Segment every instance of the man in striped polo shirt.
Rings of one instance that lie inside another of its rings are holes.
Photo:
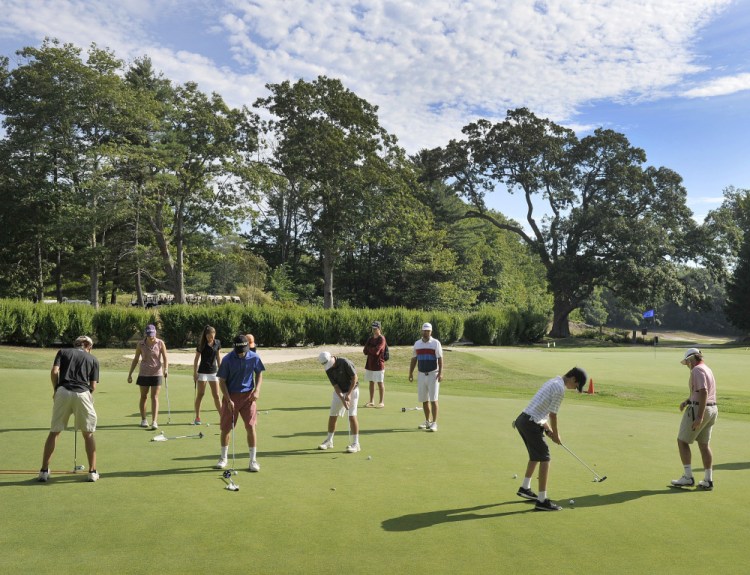
[[[547,497],[547,483],[551,458],[549,448],[544,438],[546,433],[557,445],[562,443],[559,432],[557,415],[567,389],[576,389],[580,393],[587,379],[586,371],[575,366],[563,376],[557,376],[544,383],[527,406],[514,422],[514,426],[522,437],[530,456],[522,486],[518,490],[517,495],[523,498],[536,501],[535,510],[544,511],[558,511],[562,509]],[[538,495],[531,490],[530,483],[537,465],[539,463]]]
[[[422,326],[422,337],[414,343],[409,372],[409,381],[413,382],[413,371],[416,366],[418,370],[418,401],[422,403],[425,416],[425,422],[419,425],[419,429],[425,429],[432,432],[437,432],[438,428],[437,422],[438,410],[439,389],[443,370],[443,355],[440,341],[431,336],[432,330],[431,324],[426,322]]]

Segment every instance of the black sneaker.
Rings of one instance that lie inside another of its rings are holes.
[[[535,511],[559,511],[563,509],[562,507],[554,503],[550,499],[546,499],[543,502],[538,500],[535,506]]]
[[[537,494],[530,489],[525,489],[527,488],[520,487],[517,492],[517,495],[522,498],[529,500],[537,500],[538,498]]]

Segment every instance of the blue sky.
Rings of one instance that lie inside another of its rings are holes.
[[[215,0],[0,0],[0,53],[12,58],[17,48],[39,44],[46,35],[87,48],[92,42],[111,49],[126,62],[143,55],[150,56],[156,68],[175,82],[196,81],[204,91],[217,91],[232,105],[251,104],[258,97],[267,95],[264,84],[326,75],[340,79],[348,88],[379,107],[381,122],[410,153],[460,137],[461,127],[478,118],[501,121],[507,109],[522,106],[576,130],[581,136],[599,125],[625,133],[633,144],[645,148],[649,165],[666,166],[683,175],[690,207],[698,220],[720,204],[726,186],[750,189],[750,3],[744,0]],[[522,222],[525,214],[519,201],[499,193],[488,203]]]

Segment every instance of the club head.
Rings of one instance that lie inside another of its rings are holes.
[[[406,412],[406,407],[402,407],[401,411],[404,412]]]
[[[168,440],[166,436],[165,436],[162,431],[161,433],[155,436],[150,440],[153,442],[163,442]]]
[[[74,468],[74,472],[76,471],[80,471],[84,470],[84,466],[82,465],[76,465]]]
[[[604,476],[594,480],[597,482],[602,482],[606,480],[607,478],[607,476]]]
[[[202,439],[204,436],[205,435],[201,432],[199,432],[198,437],[200,439]]]

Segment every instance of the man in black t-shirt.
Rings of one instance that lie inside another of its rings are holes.
[[[50,376],[53,388],[53,411],[49,434],[45,443],[42,464],[38,478],[39,482],[46,482],[49,478],[49,463],[55,448],[58,436],[66,428],[71,415],[75,415],[76,434],[79,429],[83,435],[89,466],[88,481],[98,481],[99,475],[96,470],[96,455],[94,435],[97,419],[93,404],[92,394],[95,390],[99,377],[99,362],[91,353],[93,342],[88,336],[80,336],[75,340],[73,348],[59,350],[55,358]]]
[[[346,358],[333,356],[328,352],[320,352],[318,359],[325,370],[329,380],[334,389],[329,414],[327,438],[318,448],[324,450],[332,448],[338,414],[348,411],[351,441],[345,451],[349,453],[355,453],[360,451],[359,436],[359,429],[357,417],[357,408],[359,393],[357,373],[354,364]]]

